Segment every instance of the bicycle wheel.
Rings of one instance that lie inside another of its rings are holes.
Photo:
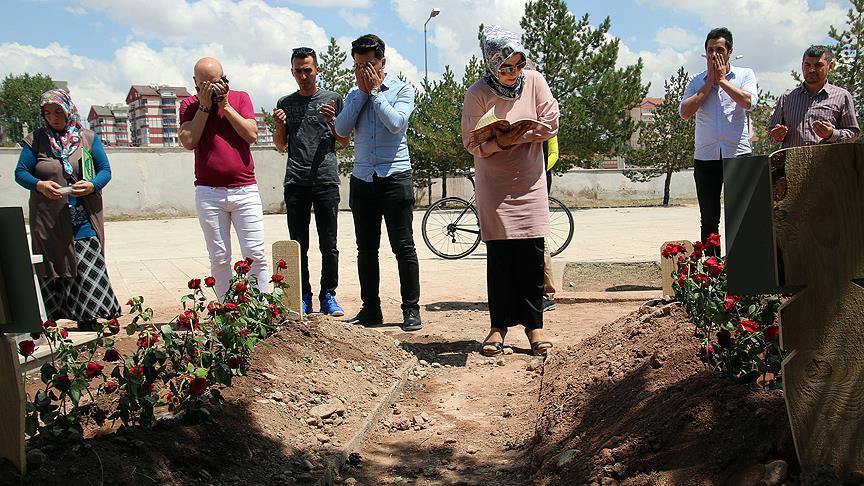
[[[555,256],[561,253],[571,242],[574,231],[574,224],[571,212],[560,200],[550,196],[549,199],[550,221],[550,232],[547,241],[551,256]]]
[[[422,234],[424,242],[434,254],[446,259],[459,259],[469,254],[476,249],[480,242],[479,220],[474,205],[465,200],[457,197],[447,197],[436,202],[426,210],[422,222]]]

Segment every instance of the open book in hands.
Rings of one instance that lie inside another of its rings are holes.
[[[551,126],[538,120],[529,118],[523,118],[512,120],[500,119],[494,114],[495,107],[493,106],[489,111],[480,118],[471,133],[469,141],[469,147],[475,147],[495,137],[495,130],[505,132],[525,126],[529,129],[535,129],[541,127],[551,130]]]

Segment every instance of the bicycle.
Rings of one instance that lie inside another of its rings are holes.
[[[479,245],[481,241],[478,217],[473,196],[468,200],[458,197],[445,197],[432,204],[424,213],[421,229],[424,242],[435,255],[447,259],[460,259],[472,253]],[[560,254],[571,242],[574,230],[572,214],[565,204],[556,198],[549,196],[550,218],[550,233],[547,239],[551,257]],[[472,183],[472,187],[476,187],[472,173],[461,174]]]

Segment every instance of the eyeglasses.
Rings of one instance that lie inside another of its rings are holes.
[[[292,56],[300,56],[304,57],[311,56],[315,55],[315,51],[311,48],[307,47],[297,47],[299,48],[294,48],[292,52]]]
[[[521,70],[527,65],[527,61],[523,59],[522,61],[518,62],[515,66],[511,65],[503,65],[499,67],[498,72],[501,74],[511,74]]]
[[[293,73],[296,74],[304,74],[309,75],[313,74],[314,69],[310,67],[303,67],[301,68],[292,68]]]

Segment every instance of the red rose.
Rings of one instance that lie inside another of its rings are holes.
[[[687,278],[687,274],[685,272],[681,272],[683,273],[680,273],[677,279],[678,284],[681,286],[683,286]]]
[[[248,294],[244,293],[239,295],[238,300],[242,303],[249,303],[250,301]]]
[[[107,331],[110,335],[114,335],[119,333],[120,329],[120,325],[118,320],[117,318],[113,318],[107,322]]]
[[[694,282],[701,286],[706,286],[710,285],[710,279],[707,275],[699,273],[693,276],[692,279]]]
[[[215,286],[216,280],[214,277],[210,276],[205,278],[204,282],[206,286],[211,288]]]
[[[230,368],[233,369],[237,369],[242,365],[245,363],[245,359],[239,356],[233,356],[229,358],[228,363]]]
[[[277,262],[277,267],[281,269],[287,269],[287,264],[285,260],[283,259],[279,259]]]
[[[235,290],[237,293],[241,293],[246,291],[248,287],[246,283],[244,282],[237,282],[235,285]]]
[[[250,264],[246,261],[239,261],[234,264],[234,271],[239,274],[245,274],[249,272],[250,268]]]
[[[209,383],[206,378],[194,378],[190,380],[189,386],[190,388],[190,393],[194,396],[199,396],[206,392],[209,385]]]
[[[139,336],[138,342],[138,346],[142,348],[148,348],[156,344],[159,340],[159,335],[154,333],[148,332],[142,332]]]
[[[279,307],[274,304],[269,304],[270,316],[273,318],[277,318],[279,317],[281,313],[279,309]]]
[[[117,382],[111,379],[108,379],[103,385],[103,390],[104,390],[106,394],[111,394],[115,392],[117,390],[118,386]]]
[[[669,243],[662,249],[661,254],[664,258],[669,258],[680,253],[686,252],[686,248],[682,245],[673,243]]]
[[[252,258],[248,257],[247,257],[243,260],[249,265],[250,265],[255,261]]]
[[[51,320],[47,320],[43,323],[43,327],[46,331],[52,328],[56,328],[57,326],[56,322]]]
[[[120,360],[121,356],[118,350],[114,348],[107,349],[103,358],[104,362],[115,362]]]
[[[59,328],[59,332],[61,336],[64,340],[68,338],[68,331],[64,328]]]
[[[717,337],[718,343],[721,347],[727,348],[731,347],[732,342],[731,339],[731,333],[727,330],[722,330],[717,333]]]
[[[66,374],[58,375],[60,374],[54,376],[54,387],[63,392],[68,391],[71,385],[71,378]]]
[[[741,300],[741,296],[726,296],[724,302],[724,307],[727,312],[732,310]]]
[[[134,303],[132,299],[129,299],[126,304],[126,305],[131,306],[135,305],[134,304]]]
[[[772,342],[776,340],[780,333],[780,328],[776,325],[772,325],[765,328],[764,333],[765,339]]]
[[[198,319],[193,310],[188,309],[178,316],[178,322],[177,329],[182,330],[191,331],[198,328]]]
[[[699,357],[705,357],[710,356],[714,354],[714,350],[712,345],[709,344],[708,346],[701,346],[698,353]]]
[[[39,339],[41,336],[41,332],[32,332],[34,333],[30,333],[30,336],[34,341]]]
[[[220,303],[215,301],[208,303],[207,309],[208,313],[208,314],[212,316],[216,314],[221,308],[222,307]]]
[[[222,306],[223,313],[234,312],[239,311],[239,307],[237,304],[231,303],[227,303]]]
[[[284,280],[284,276],[280,274],[273,274],[271,277],[271,282],[272,282],[276,284],[282,284]]]
[[[194,278],[189,281],[187,285],[190,290],[196,290],[201,288],[201,279],[195,278]]]
[[[724,266],[714,255],[705,261],[704,264],[707,269],[709,274],[716,277],[722,274],[724,270]]]
[[[18,345],[20,354],[25,357],[28,357],[32,355],[36,347],[35,341],[30,340],[21,341]]]
[[[703,255],[704,249],[704,245],[700,242],[697,241],[693,246],[694,246],[693,252],[691,254],[692,258],[699,260]]]
[[[715,233],[710,234],[705,243],[705,248],[720,247],[721,244],[720,235]]]
[[[249,332],[250,332],[249,329],[244,327],[237,332],[238,335],[241,335],[245,337],[248,336]]]
[[[102,374],[104,366],[98,363],[94,362],[88,362],[86,366],[85,377],[91,379]]]
[[[140,380],[144,378],[145,372],[143,366],[139,365],[134,365],[136,366],[131,367],[128,372],[129,376],[134,377]]]
[[[746,331],[749,332],[754,333],[759,331],[760,325],[759,323],[751,320],[742,320],[737,328],[738,332]]]

